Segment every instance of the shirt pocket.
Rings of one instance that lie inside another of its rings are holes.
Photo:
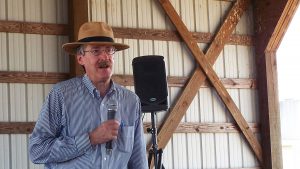
[[[117,146],[119,150],[119,151],[128,153],[132,151],[133,147],[134,139],[134,126],[122,126],[119,132],[118,138],[117,141]]]

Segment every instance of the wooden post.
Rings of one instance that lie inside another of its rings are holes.
[[[71,27],[72,29],[73,27],[73,31],[70,32],[70,42],[77,41],[78,31],[81,25],[89,20],[88,15],[88,0],[69,0],[69,20]],[[78,64],[75,56],[71,55],[70,56],[70,69],[71,76],[76,76],[84,74],[83,68]]]
[[[283,169],[282,158],[282,150],[281,139],[280,122],[279,101],[278,97],[277,76],[276,52],[291,19],[294,14],[296,9],[299,4],[299,0],[279,0],[275,3],[271,0],[255,0],[254,8],[255,18],[255,45],[257,72],[257,80],[259,100],[259,109],[261,121],[261,141],[264,146],[263,153],[263,157],[264,161],[263,166],[264,169]]]

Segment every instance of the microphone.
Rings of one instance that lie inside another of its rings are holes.
[[[118,105],[116,101],[117,100],[110,100],[107,104],[107,119],[110,120],[111,120],[115,118],[116,110],[117,112]],[[106,153],[109,155],[111,155],[112,151],[112,140],[108,142],[107,141],[105,148],[106,146]]]

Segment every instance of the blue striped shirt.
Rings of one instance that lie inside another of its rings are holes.
[[[140,169],[147,169],[147,165],[146,150],[141,119],[141,110],[139,98],[131,91],[113,82],[107,94],[102,99],[99,92],[92,83],[86,74],[82,77],[76,77],[66,81],[54,85],[44,103],[29,142],[29,152],[32,162],[37,163],[44,163],[46,169]],[[100,144],[95,146],[91,146],[88,133],[103,122],[107,120],[107,104],[111,100],[115,100],[119,103],[115,118],[120,122],[120,126],[117,139],[112,142],[113,147],[112,154],[108,155],[106,152],[105,144]]]

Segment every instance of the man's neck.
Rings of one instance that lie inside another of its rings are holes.
[[[100,96],[103,97],[104,97],[110,88],[110,80],[108,80],[104,82],[93,82],[93,83],[97,89],[100,93]]]

